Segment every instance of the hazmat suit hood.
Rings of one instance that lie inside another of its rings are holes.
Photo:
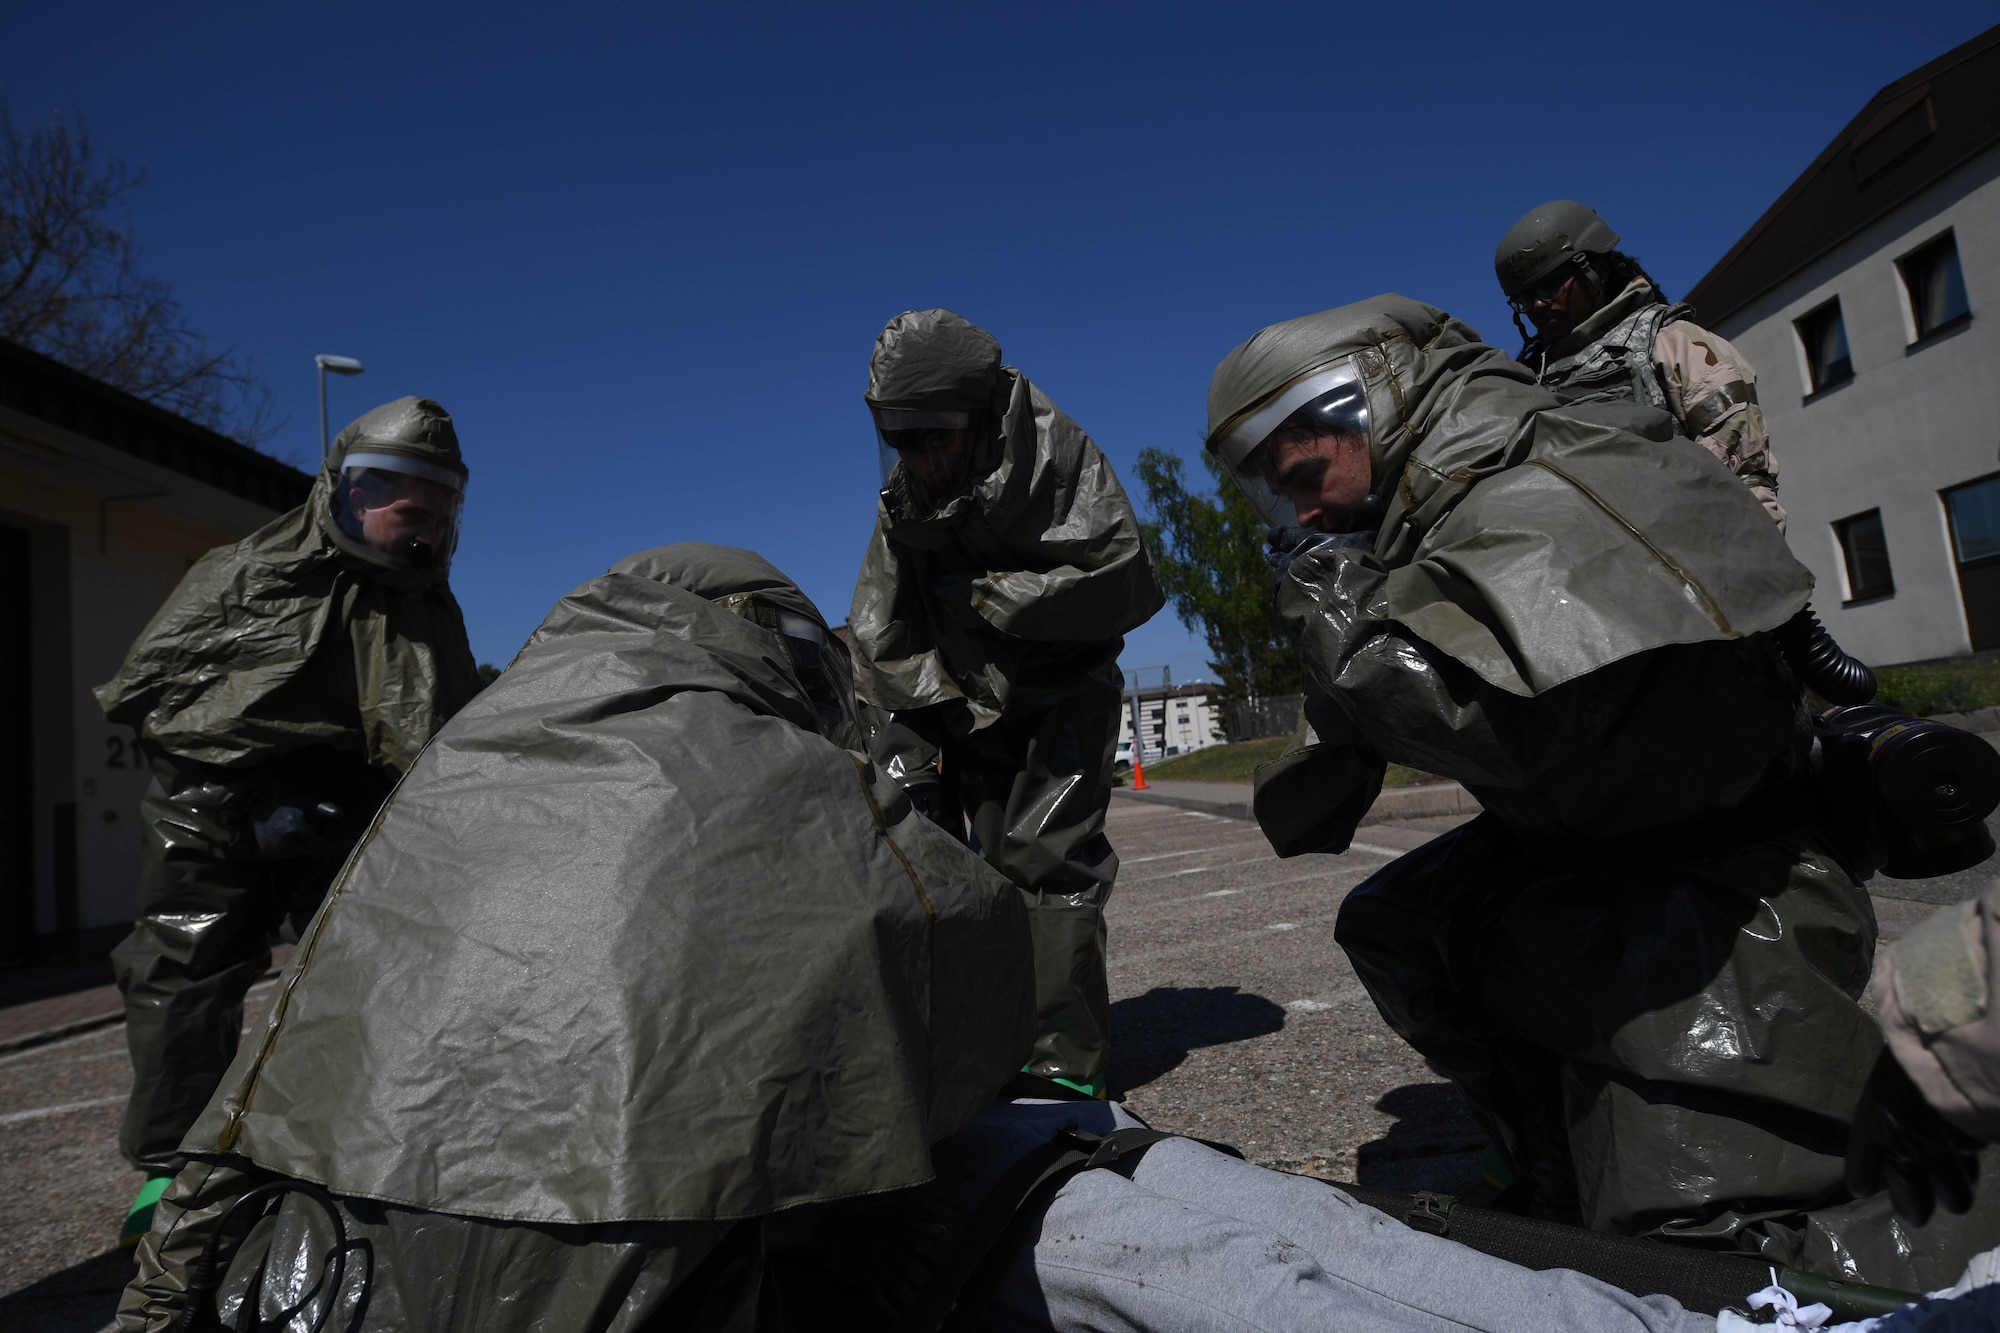
[[[455,510],[449,519],[449,536],[443,548],[419,564],[377,549],[345,530],[341,520],[340,479],[352,462],[401,470],[452,489],[461,504],[469,475],[451,417],[435,400],[407,396],[370,410],[344,428],[331,444],[313,496],[315,520],[329,541],[350,559],[370,568],[376,578],[399,586],[424,587],[444,583],[456,545],[458,516]]]
[[[343,461],[354,450],[391,451],[464,478],[465,469],[449,417],[430,400],[406,398],[371,411],[341,431],[305,503],[233,545],[215,548],[194,564],[133,645],[117,676],[95,692],[109,722],[133,727],[140,738],[179,758],[233,768],[265,764],[313,746],[331,746],[393,773],[405,771],[436,729],[479,691],[480,682],[458,605],[446,582],[448,559],[420,572],[396,564],[341,532],[332,518]]]
[[[859,695],[874,706],[894,710],[964,699],[973,730],[998,719],[1020,673],[1036,656],[1114,639],[1148,620],[1164,603],[1129,500],[1107,460],[1087,434],[1014,367],[1002,365],[997,340],[947,310],[901,315],[885,329],[870,363],[870,410],[964,414],[973,443],[972,477],[960,492],[936,506],[916,504],[892,482],[878,498],[878,516],[850,610]]]
[[[1297,562],[1280,590],[1280,609],[1297,632],[1346,641],[1375,620],[1393,618],[1494,685],[1528,696],[1650,647],[1741,637],[1777,627],[1805,604],[1813,582],[1749,492],[1703,449],[1676,435],[1665,413],[1618,403],[1561,408],[1524,368],[1443,311],[1393,293],[1271,326],[1231,352],[1216,369],[1209,398],[1210,446],[1295,384],[1349,359],[1368,402],[1372,488],[1384,504],[1372,551],[1320,552]],[[1340,661],[1347,649],[1328,641],[1307,660]]]
[[[753,553],[690,544],[639,554],[563,597],[506,672],[440,734],[385,807],[309,929],[261,1033],[247,1042],[186,1146],[191,1155],[245,1160],[342,1194],[483,1219],[555,1223],[743,1218],[802,1203],[907,1187],[931,1176],[928,1145],[970,1119],[1020,1065],[1031,1043],[1030,949],[1019,891],[913,809],[894,783],[819,732],[820,713],[789,652],[754,614],[759,598],[819,615],[793,585]]]

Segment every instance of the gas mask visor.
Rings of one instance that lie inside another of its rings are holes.
[[[1301,527],[1296,496],[1316,502],[1324,467],[1314,465],[1331,460],[1336,451],[1369,448],[1369,421],[1365,390],[1351,356],[1305,374],[1269,398],[1228,420],[1207,446],[1268,525],[1275,529]]]
[[[876,428],[883,489],[895,488],[900,470],[901,480],[919,498],[936,503],[957,493],[969,479],[973,453],[969,433],[972,413],[962,410],[911,410],[870,407]]]
[[[750,620],[778,637],[784,646],[798,680],[819,719],[818,733],[844,748],[859,749],[863,743],[849,659],[842,644],[828,644],[829,631],[814,618],[780,607],[754,593],[738,593],[719,598],[719,605]]]
[[[359,451],[345,455],[334,489],[331,515],[340,532],[358,544],[366,546],[392,564],[415,571],[447,571],[458,540],[466,479],[451,469],[399,454]]]

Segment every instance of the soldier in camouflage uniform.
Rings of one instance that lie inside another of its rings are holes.
[[[1525,341],[1519,359],[1564,403],[1633,401],[1670,412],[1685,435],[1704,446],[1751,489],[1782,530],[1786,516],[1776,497],[1778,471],[1756,396],[1754,371],[1744,357],[1723,338],[1693,322],[1687,303],[1671,303],[1637,261],[1615,249],[1620,238],[1594,210],[1574,201],[1556,199],[1531,211],[1511,226],[1495,253],[1495,270]],[[1529,337],[1521,316],[1531,318],[1537,331]]]

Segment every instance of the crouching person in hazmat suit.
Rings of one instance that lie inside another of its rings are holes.
[[[1894,1219],[1883,1196],[1850,1202],[1841,1180],[1848,1124],[1882,1042],[1860,1005],[1877,931],[1862,880],[1884,862],[1866,819],[1847,818],[1816,767],[1823,739],[1778,633],[1804,609],[1812,582],[1754,496],[1660,411],[1617,403],[1560,406],[1522,367],[1434,308],[1388,295],[1266,328],[1223,360],[1210,388],[1208,444],[1279,530],[1278,607],[1308,671],[1307,735],[1258,775],[1255,812],[1280,854],[1343,850],[1391,760],[1461,780],[1486,813],[1385,868],[1348,896],[1336,934],[1386,1020],[1463,1092],[1522,1191],[1592,1227],[1752,1251],[1772,1261],[1913,1292],[1952,1281],[1969,1255],[1999,1240],[1993,1208],[1915,1229]]]
[[[238,1045],[244,993],[269,965],[272,939],[296,939],[355,841],[437,728],[473,697],[481,685],[458,607],[446,581],[456,542],[467,471],[451,419],[435,402],[410,396],[374,409],[341,431],[305,504],[233,545],[214,549],[193,566],[133,646],[118,676],[96,692],[109,721],[133,727],[155,775],[143,807],[143,849],[135,929],[113,952],[136,1079],[119,1138],[123,1154],[149,1176],[127,1220],[127,1242],[149,1228],[154,1201],[181,1164],[177,1146],[216,1088]]]
[[[190,1306],[234,1320],[247,1300],[268,1324],[289,1326],[286,1310],[343,1331],[762,1327],[763,1217],[796,1205],[912,1186],[931,1177],[930,1144],[967,1122],[1018,1067],[1031,1045],[1032,976],[1020,893],[929,821],[861,757],[846,654],[808,598],[753,552],[686,544],[637,554],[563,598],[502,678],[448,725],[414,766],[315,917],[267,1017],[182,1147],[189,1162],[165,1196],[119,1313],[120,1328],[158,1333]],[[283,1197],[261,1221],[266,1186]]]
[[[1131,506],[1107,461],[1084,432],[1003,358],[995,338],[948,310],[899,314],[881,333],[872,355],[867,400],[881,439],[885,484],[849,617],[860,698],[868,704],[873,754],[924,809],[954,831],[969,826],[978,851],[1032,897],[1039,1015],[1032,1071],[1100,1096],[1106,1092],[1109,1021],[1103,914],[1118,862],[1103,832],[1118,725],[1121,638],[1164,605]]]

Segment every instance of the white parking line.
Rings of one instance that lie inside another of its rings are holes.
[[[1211,849],[1205,848],[1187,850],[1134,858],[1120,858],[1121,866],[1145,864],[1149,862],[1186,856],[1202,854]]]
[[[82,1110],[124,1103],[129,1098],[122,1094],[38,1108],[0,1115],[0,1125],[8,1125]]]

